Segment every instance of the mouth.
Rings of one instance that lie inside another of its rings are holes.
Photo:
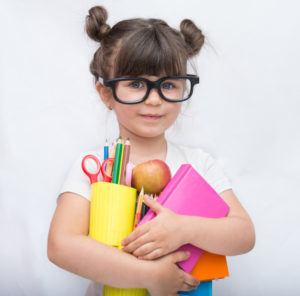
[[[161,118],[162,116],[163,115],[155,114],[141,114],[141,115],[144,119],[151,120],[157,120]]]

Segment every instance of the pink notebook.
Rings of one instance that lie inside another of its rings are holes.
[[[159,196],[157,200],[158,202],[178,214],[185,215],[206,217],[209,218],[218,218],[225,217],[229,211],[229,207],[217,193],[200,175],[190,164],[182,164],[174,176]],[[203,250],[190,244],[187,244],[180,247],[178,250],[182,250],[189,251],[191,254],[187,260],[178,263],[180,267],[188,273],[190,273],[202,253]],[[156,214],[150,209],[148,211],[139,224],[139,226],[154,218]]]

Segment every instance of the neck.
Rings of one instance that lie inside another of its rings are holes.
[[[131,146],[130,155],[130,161],[136,165],[143,162],[154,159],[159,159],[165,161],[166,156],[167,152],[167,142],[164,134],[154,137],[141,137],[133,134],[129,134],[123,131],[120,135],[125,139],[129,136]]]

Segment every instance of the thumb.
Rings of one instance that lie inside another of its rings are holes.
[[[178,252],[174,252],[172,255],[174,262],[174,263],[183,261],[187,260],[190,256],[190,252],[186,251],[176,251]]]
[[[143,200],[146,205],[153,211],[157,214],[161,212],[164,208],[160,203],[150,198],[146,195],[145,194]]]

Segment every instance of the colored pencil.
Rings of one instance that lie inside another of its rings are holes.
[[[118,184],[122,184],[120,182],[121,177],[121,173],[123,161],[124,151],[124,141],[122,138],[122,150],[121,157],[120,166],[118,180]]]
[[[125,142],[124,148],[123,159],[121,168],[120,179],[120,183],[121,185],[125,185],[126,183],[126,168],[129,161],[130,151],[130,141],[128,137]]]
[[[107,139],[106,140],[104,147],[104,160],[106,160],[109,156],[109,147]],[[107,165],[106,164],[104,169],[106,170]]]
[[[126,167],[126,173],[125,180],[126,186],[132,187],[131,186],[132,179],[132,175],[133,167],[134,167],[133,163],[129,162],[128,163]]]
[[[141,219],[141,212],[143,199],[144,193],[144,188],[143,186],[138,197],[136,211],[135,215],[134,228],[134,230],[140,221]]]
[[[112,181],[111,183],[117,184],[118,183],[119,175],[120,165],[122,153],[122,142],[121,137],[120,137],[117,142],[115,155],[115,159],[113,168],[113,172]]]
[[[117,143],[112,143],[112,147],[109,150],[109,158],[115,158],[116,144]],[[107,175],[111,176],[112,174],[113,165],[112,162],[109,162],[106,167],[106,171],[105,171]]]
[[[142,205],[142,211],[141,218],[143,218],[145,214],[145,212],[146,206],[144,202]]]
[[[109,156],[109,146],[108,145],[107,138],[104,146],[104,160],[106,160]]]

